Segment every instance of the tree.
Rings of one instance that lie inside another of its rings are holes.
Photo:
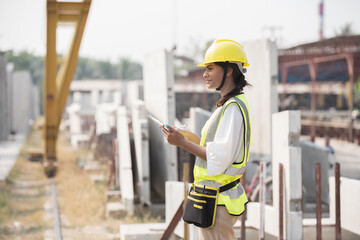
[[[340,28],[339,34],[335,29],[335,35],[338,36],[348,36],[353,34],[352,25],[351,23],[347,23],[341,27]]]
[[[143,77],[142,69],[142,65],[127,58],[120,58],[119,61],[118,65],[117,65],[119,77],[120,79],[133,80],[142,79]]]
[[[38,84],[43,78],[44,70],[43,71],[44,65],[44,59],[43,57],[35,56],[33,54],[26,51],[22,51],[15,55],[13,51],[7,51],[6,55],[8,62],[12,62],[14,65],[14,71],[27,70],[30,72],[31,77],[34,84]]]

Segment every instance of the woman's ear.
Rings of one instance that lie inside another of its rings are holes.
[[[232,76],[233,72],[233,68],[232,67],[228,67],[226,76],[228,77]]]

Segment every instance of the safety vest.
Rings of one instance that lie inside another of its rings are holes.
[[[207,176],[207,161],[197,157],[195,162],[194,173],[195,183],[218,188],[236,180],[242,177],[245,170],[245,166],[249,157],[249,150],[251,142],[251,130],[250,117],[248,109],[248,104],[243,93],[242,93],[230,99],[222,106],[220,110],[215,111],[215,116],[211,116],[212,121],[206,124],[201,137],[200,145],[204,147],[207,142],[213,142],[217,128],[227,107],[233,104],[237,105],[243,117],[244,129],[244,134],[242,144],[244,144],[244,152],[239,151],[239,155],[235,158],[233,162],[222,174],[214,176]],[[248,201],[245,191],[241,184],[237,184],[235,187],[219,194],[218,205],[225,205],[230,214],[238,216],[244,212],[245,205]],[[228,143],[231,144],[240,144],[238,143]],[[239,150],[242,146],[238,146]]]

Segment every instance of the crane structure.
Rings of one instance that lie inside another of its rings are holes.
[[[81,2],[60,2],[56,0],[47,0],[47,36],[45,66],[44,93],[44,120],[43,130],[44,148],[43,163],[45,174],[49,177],[55,176],[58,164],[56,154],[56,146],[59,126],[66,103],[67,97],[69,93],[69,87],[74,74],[78,58],[80,46],[88,15],[91,4],[91,0],[84,0]],[[69,24],[74,27],[74,34],[67,54],[62,61],[58,61],[56,46],[57,27],[62,24]]]

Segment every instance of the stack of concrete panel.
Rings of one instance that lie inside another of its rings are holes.
[[[208,111],[197,107],[195,108],[190,108],[190,109],[189,128],[191,132],[195,133],[196,135],[201,136],[201,131],[206,122],[210,117],[211,116],[211,112]]]
[[[32,112],[31,115],[33,120],[35,121],[40,115],[40,94],[39,87],[33,84],[32,87],[32,110],[31,108]]]
[[[273,145],[272,161],[273,177],[273,197],[275,213],[278,213],[279,206],[280,201],[284,201],[284,227],[286,239],[302,239],[302,208],[301,204],[302,194],[302,182],[301,159],[301,149],[299,143],[301,124],[300,111],[284,111],[273,115],[273,131],[277,133],[272,135]],[[279,200],[279,164],[283,163],[284,189],[284,200]],[[279,215],[277,214],[274,220],[278,223]],[[279,234],[273,234],[277,236]]]
[[[82,94],[80,105],[82,106],[82,109],[95,109],[99,104],[104,103],[115,103],[117,106],[123,103],[122,99],[122,95],[121,91],[127,92],[122,89],[124,84],[119,80],[76,80],[71,82],[70,89],[70,93],[79,92]],[[71,105],[71,100],[67,103]]]
[[[173,87],[174,83],[173,58],[172,53],[164,50],[145,56],[144,73],[144,97],[146,110],[165,124],[174,125],[175,117],[175,108]],[[165,182],[169,180],[178,180],[177,158],[176,147],[170,145],[165,141],[161,131],[157,123],[150,121],[149,124],[150,150],[150,171],[157,174],[151,174],[151,182],[152,188],[160,199],[165,200]]]
[[[277,86],[278,77],[277,73],[278,69],[277,64],[277,55],[276,42],[265,39],[255,41],[247,42],[243,44],[250,66],[248,67],[248,71],[245,75],[246,79],[253,87],[246,87],[244,91],[250,107],[250,115],[252,127],[251,158],[262,158],[263,156],[268,157],[271,155],[271,128],[272,114],[278,111]]]
[[[27,134],[30,128],[29,121],[34,120],[32,114],[34,106],[33,105],[33,92],[32,94],[33,87],[31,77],[29,71],[19,71],[13,73],[12,84],[12,130],[19,134]]]
[[[118,143],[119,165],[119,172],[120,186],[121,196],[122,202],[129,215],[134,215],[134,203],[133,178],[132,167],[131,154],[129,133],[128,124],[128,120],[127,111],[125,106],[120,106],[117,111],[117,135]]]
[[[79,92],[75,92],[73,97],[74,101],[73,102],[66,110],[69,116],[69,120],[70,134],[80,134],[81,132],[81,121],[80,117],[81,105],[80,106],[81,95]]]
[[[272,166],[273,180],[272,184],[273,206],[265,205],[265,231],[270,234],[275,236],[279,236],[279,205],[280,201],[279,196],[279,163],[283,163],[283,176],[284,186],[283,191],[284,197],[283,202],[284,220],[283,224],[284,228],[284,236],[288,239],[302,239],[303,229],[303,223],[301,207],[302,190],[301,149],[299,145],[300,127],[300,111],[287,111],[273,114],[272,125],[272,131],[277,133],[272,136],[273,141],[272,148]],[[257,202],[251,202],[247,204],[247,219],[246,226],[256,228],[260,228],[260,204]]]
[[[134,106],[132,110],[132,126],[135,145],[136,158],[138,174],[139,177],[138,182],[138,190],[140,198],[140,202],[149,204],[151,202],[150,195],[150,179],[149,156],[149,141],[148,120],[146,116],[145,107],[144,102],[140,100],[136,100]]]
[[[360,236],[360,204],[359,206],[360,198],[360,181],[358,180],[342,177],[340,179],[340,200],[341,224],[341,228],[352,232]],[[336,210],[335,181],[335,177],[330,177],[329,181],[330,189],[330,224],[334,226],[336,219],[336,214],[337,208]],[[322,223],[325,222],[323,218]]]
[[[106,134],[110,133],[112,128],[116,126],[116,110],[118,106],[114,104],[110,103],[104,103],[99,105],[98,104],[95,115],[96,123],[96,135],[98,136],[102,134]]]
[[[131,110],[134,108],[137,103],[135,103],[139,100],[144,100],[143,93],[143,81],[141,80],[132,80],[134,81],[129,81],[127,84],[126,100],[128,108]]]
[[[80,104],[81,100],[81,96],[82,96],[80,92],[75,92],[73,95],[73,103],[68,106],[66,110],[68,114],[69,118],[69,128],[71,136],[71,145],[76,148],[80,146],[81,144],[85,145],[89,142],[90,136],[83,134],[82,129],[82,125],[81,112],[82,108]]]

